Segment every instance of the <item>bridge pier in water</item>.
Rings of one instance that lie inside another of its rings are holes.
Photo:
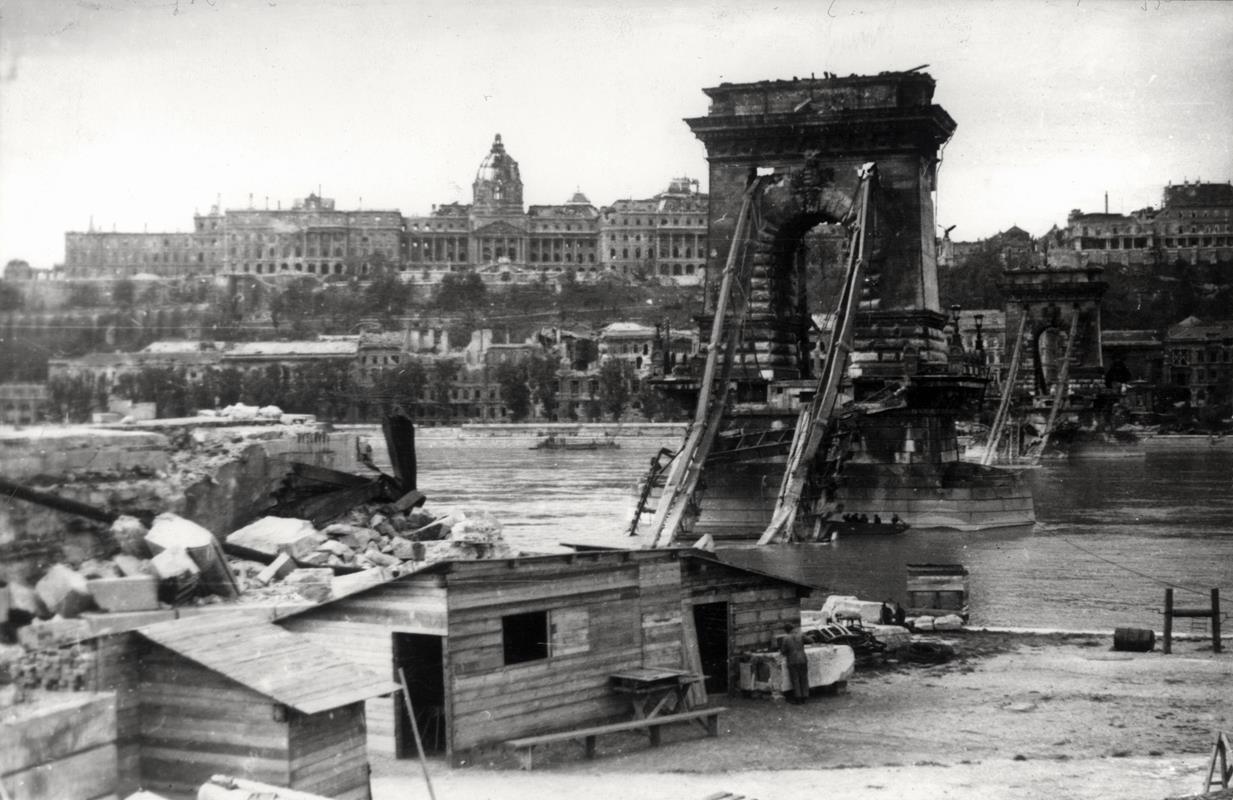
[[[1035,519],[1030,490],[1015,474],[960,462],[954,422],[981,402],[986,378],[949,351],[938,294],[933,197],[940,149],[955,130],[955,121],[933,100],[934,80],[916,71],[864,76],[812,78],[723,85],[704,90],[712,101],[708,115],[686,121],[708,149],[710,196],[706,312],[700,320],[705,341],[717,306],[718,280],[733,247],[737,247],[738,283],[747,293],[748,308],[729,374],[730,393],[719,440],[702,468],[692,532],[723,538],[757,538],[774,508],[791,439],[767,445],[771,433],[791,429],[813,393],[819,361],[833,357],[850,357],[842,396],[853,403],[840,412],[842,436],[832,437],[831,451],[816,458],[843,464],[835,479],[808,486],[805,505],[818,506],[829,496],[849,512],[899,516],[916,527],[980,528],[1029,524]],[[825,284],[811,271],[806,241],[817,226],[852,226],[861,166],[877,164],[865,226],[864,276],[850,354],[830,352],[824,325],[815,324],[836,306],[834,296],[811,296],[810,289]],[[770,176],[755,203],[751,236],[739,238],[736,223],[750,183],[759,175]]]

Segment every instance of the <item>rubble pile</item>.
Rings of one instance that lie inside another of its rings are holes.
[[[32,619],[74,618],[86,611],[128,612],[229,602],[321,602],[331,598],[335,575],[379,569],[386,578],[432,563],[447,560],[507,557],[514,554],[501,537],[501,524],[489,514],[457,512],[436,516],[420,508],[401,511],[389,504],[364,504],[319,529],[305,519],[266,516],[226,536],[222,544],[205,528],[168,511],[156,517],[149,529],[134,517],[121,516],[109,527],[109,537],[118,551],[105,558],[82,558],[82,551],[69,551],[64,562],[52,565],[32,588],[13,584],[11,604]]]
[[[92,675],[96,665],[96,654],[90,649],[76,643],[67,646],[39,649],[13,648],[22,650],[21,654],[14,658],[6,665],[9,681],[20,690],[84,691],[89,689]]]

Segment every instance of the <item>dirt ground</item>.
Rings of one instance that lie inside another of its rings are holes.
[[[941,665],[894,663],[858,671],[842,693],[815,695],[808,704],[796,706],[757,697],[712,697],[712,703],[726,705],[718,738],[705,738],[698,727],[681,725],[663,729],[664,747],[650,749],[642,733],[601,736],[594,762],[582,758],[580,744],[566,742],[537,750],[535,772],[519,772],[513,760],[496,755],[470,767],[451,770],[439,761],[430,764],[437,799],[583,796],[590,800],[613,798],[703,798],[722,790],[768,800],[824,791],[828,798],[904,797],[987,798],[1162,798],[1199,792],[1216,730],[1233,730],[1233,653],[1214,654],[1209,643],[1190,641],[1175,644],[1174,654],[1114,652],[1109,636],[959,632],[944,637],[956,643],[960,657]],[[377,800],[428,796],[416,761],[375,761],[374,789]]]

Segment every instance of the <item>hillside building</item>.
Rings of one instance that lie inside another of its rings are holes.
[[[542,274],[571,270],[584,280],[608,272],[649,275],[679,283],[700,283],[704,272],[707,195],[699,193],[697,180],[674,178],[666,191],[644,200],[618,200],[610,207],[598,208],[579,190],[562,204],[524,206],[520,167],[497,134],[473,179],[471,202],[436,205],[427,216],[403,216],[399,210],[342,210],[332,199],[313,192],[285,209],[253,206],[225,209],[216,203],[207,214],[194,214],[192,232],[144,233],[86,231],[65,233],[65,278],[113,278],[146,275],[167,278],[237,274],[285,276],[363,276],[389,268],[426,280],[449,271],[507,272],[515,283],[513,273]]]
[[[1181,261],[1193,264],[1233,261],[1233,183],[1184,182],[1180,185],[1169,185],[1164,188],[1161,209],[1149,207],[1126,214],[1100,213],[1085,213],[1077,209],[1068,216],[1067,226],[1061,233],[1061,247],[1081,253],[1093,264],[1151,265]]]

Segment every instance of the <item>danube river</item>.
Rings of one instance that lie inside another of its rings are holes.
[[[779,549],[798,576],[836,593],[903,600],[905,563],[962,563],[970,572],[972,624],[1098,630],[1124,626],[1160,628],[1165,585],[1176,585],[1178,606],[1206,606],[1211,588],[1221,588],[1225,607],[1233,608],[1233,448],[1194,448],[1173,450],[1154,448],[1143,457],[1051,465],[1027,471],[1034,490],[1038,523],[1030,528],[969,532],[911,530],[898,537],[855,537],[828,545],[802,545]],[[643,538],[626,535],[636,500],[634,487],[659,447],[680,445],[677,439],[620,437],[621,449],[571,452],[530,450],[534,437],[482,438],[450,429],[427,429],[418,435],[419,484],[434,511],[455,509],[488,511],[502,522],[507,540],[522,550],[561,551],[561,542],[640,547]],[[379,463],[385,459],[378,432],[372,440]],[[1178,630],[1189,632],[1189,620],[1180,620]]]

